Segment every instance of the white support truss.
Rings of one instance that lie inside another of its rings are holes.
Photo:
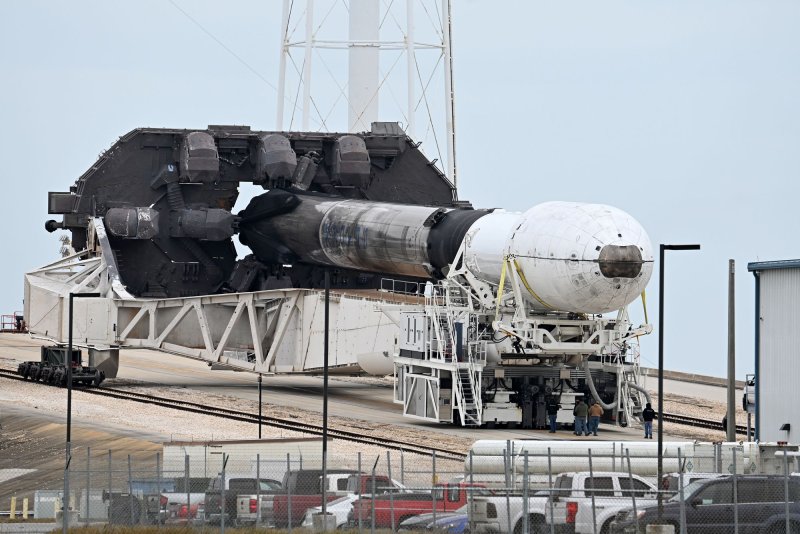
[[[156,349],[228,367],[262,373],[312,372],[322,369],[324,293],[316,290],[290,289],[177,298],[143,299],[132,297],[119,280],[101,219],[92,219],[89,248],[28,273],[25,277],[25,312],[32,335],[61,343],[67,340],[69,293],[101,293],[101,297],[74,300],[74,334],[76,345],[101,349],[127,347]],[[397,336],[397,325],[377,309],[391,300],[391,295],[377,292],[373,295],[332,293],[330,301],[330,365],[334,372],[388,374],[392,372],[391,356]]]

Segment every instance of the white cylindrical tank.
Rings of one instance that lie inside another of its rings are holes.
[[[500,283],[504,257],[513,257],[526,300],[535,309],[541,311],[555,310],[582,313],[606,313],[620,309],[636,299],[645,288],[652,273],[653,261],[652,245],[644,229],[633,217],[619,209],[607,205],[564,202],[547,202],[536,206],[523,213],[496,211],[481,218],[472,224],[465,237],[464,265],[479,278],[493,285]]]

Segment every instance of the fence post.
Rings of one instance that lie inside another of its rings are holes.
[[[631,465],[630,461],[629,448],[626,448],[625,451],[627,466],[629,477],[629,483],[631,491],[632,504],[632,508],[633,512],[636,522],[636,531],[639,532],[639,525],[637,509],[636,498],[636,494],[634,488]],[[622,451],[622,444],[621,446],[621,453]]]
[[[113,488],[112,479],[112,452],[109,448],[108,453],[108,517],[109,523],[113,524],[111,512],[112,494],[112,486]]]
[[[371,515],[370,530],[371,534],[374,534],[376,526],[376,511],[375,507],[376,491],[376,467],[379,459],[379,455],[373,465],[371,480],[371,492],[370,496],[371,508]]]
[[[523,534],[530,534],[529,515],[529,477],[528,472],[529,460],[528,451],[526,450],[524,454],[523,490]]]
[[[363,482],[362,471],[362,453],[359,451],[357,454],[357,468],[359,475],[359,481],[357,489],[357,494],[359,506],[357,516],[358,514],[358,530],[359,534],[361,534],[362,530],[362,512],[363,508],[362,495],[362,486]]]
[[[593,470],[592,455],[591,448],[588,448],[588,454],[590,477],[590,483],[592,514],[592,526],[593,534],[597,534],[596,515],[595,486],[594,488]]]
[[[554,505],[553,500],[555,496],[555,489],[553,485],[552,470],[552,462],[551,449],[549,446],[547,450],[548,458],[548,482],[550,494],[548,500],[548,504],[550,516],[550,522],[549,520],[551,534],[555,534],[554,515]]]
[[[257,504],[256,519],[256,528],[261,524],[261,493],[260,486],[261,488],[260,479],[260,453],[257,453],[256,457],[257,461],[256,472],[256,500]]]
[[[188,454],[185,454],[185,472],[184,477],[186,494],[187,498],[187,521],[190,508],[190,502],[191,498],[190,495],[191,491],[190,484],[190,458]],[[223,482],[224,485],[224,479]]]
[[[731,449],[732,451],[733,479],[733,496],[734,518],[734,533],[738,534],[739,530],[738,502],[737,466],[736,451],[735,444]]]
[[[130,520],[130,524],[132,525],[136,524],[134,518],[134,505],[132,487],[132,473],[131,456],[129,453],[127,457],[128,469],[128,482],[129,498]]]
[[[26,498],[23,498],[22,511],[22,519],[26,521],[29,517],[29,500],[26,496]]]
[[[506,517],[509,533],[513,531],[513,525],[511,525],[510,497],[511,487],[510,464],[509,448],[510,442],[507,440],[507,446],[503,451],[504,472],[505,482],[506,508]]]
[[[613,443],[612,444],[612,472],[616,472],[617,471],[616,466],[616,442],[615,442]],[[622,453],[622,444],[620,452]]]
[[[222,462],[222,469],[221,492],[221,504],[220,502],[221,509],[220,524],[221,534],[225,534],[225,521],[227,512],[226,509],[226,502],[227,498],[226,491],[226,466],[228,458],[227,454],[223,453]],[[188,510],[187,511],[187,520],[189,515]]]
[[[469,524],[469,528],[470,532],[474,532],[474,494],[473,489],[474,485],[473,464],[474,457],[472,447],[469,452],[469,483],[470,485],[468,495],[469,499],[468,516]]]
[[[785,449],[783,454],[784,462],[784,474],[785,482],[784,480],[785,490],[785,532],[788,533],[790,532],[789,503],[789,479],[788,456],[788,449]]]
[[[679,517],[681,525],[680,526],[680,534],[686,534],[686,511],[685,504],[684,485],[683,470],[682,451],[680,447],[678,449],[678,464],[679,470],[678,474],[679,478],[679,498],[680,502]],[[638,527],[638,517],[637,519],[637,529]]]
[[[389,491],[390,514],[392,526],[392,532],[395,532],[395,513],[393,496],[393,492]],[[387,450],[386,454],[387,458],[387,465],[388,477],[390,481],[392,480],[391,457],[391,452]]]
[[[16,514],[16,501],[17,499],[15,495],[11,497],[10,505],[10,509],[9,516],[10,520],[15,520]]]
[[[437,510],[436,487],[437,480],[436,469],[436,451],[432,451],[432,487],[431,491],[432,495],[432,518],[434,525],[436,522]]]
[[[90,488],[90,478],[91,474],[90,467],[90,447],[87,446],[87,450],[86,471],[87,471],[86,478],[86,500],[85,498],[86,509],[84,521],[88,526],[89,520],[89,512],[90,508],[89,504],[90,500],[89,498]]]
[[[288,525],[288,530],[289,534],[291,534],[292,530],[292,502],[291,479],[291,475],[286,478],[288,482],[287,487],[287,497]],[[287,453],[287,473],[291,473],[291,464],[290,453]],[[302,455],[301,457],[300,457],[302,462]]]
[[[156,517],[156,521],[157,529],[161,529],[161,495],[164,490],[162,484],[162,477],[160,457],[160,452],[156,452],[156,463],[157,489],[158,495]]]

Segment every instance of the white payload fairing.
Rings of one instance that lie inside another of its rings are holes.
[[[532,308],[541,311],[560,311],[580,313],[604,313],[618,310],[630,303],[642,293],[651,277],[653,260],[651,243],[645,231],[637,221],[627,213],[607,205],[560,202],[549,202],[537,205],[523,213],[496,211],[478,219],[467,232],[464,241],[464,264],[476,277],[494,286],[499,284],[502,273],[503,259],[509,257],[514,259],[525,288],[525,296]]]

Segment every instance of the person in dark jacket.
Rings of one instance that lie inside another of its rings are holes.
[[[652,423],[656,416],[656,412],[652,408],[650,403],[646,403],[646,406],[642,412],[642,416],[644,423],[645,439],[652,439]]]
[[[587,424],[588,406],[582,399],[578,398],[573,412],[575,419],[574,428],[575,426],[575,434],[580,435],[584,434],[588,436],[589,434]]]
[[[549,420],[550,433],[555,433],[557,426],[557,416],[558,412],[561,408],[561,406],[558,402],[558,400],[555,396],[551,396],[548,401],[546,407]]]

